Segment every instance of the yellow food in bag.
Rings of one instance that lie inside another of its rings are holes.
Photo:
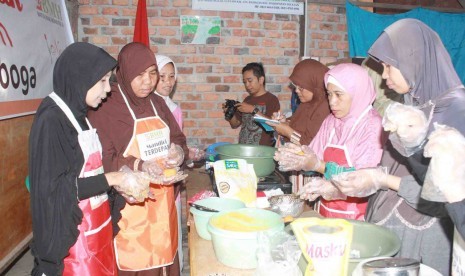
[[[299,218],[290,224],[292,228],[303,254],[308,262],[308,265],[305,272],[305,276],[314,276],[318,275],[333,276],[347,275],[348,265],[353,228],[352,224],[348,220],[341,219]]]

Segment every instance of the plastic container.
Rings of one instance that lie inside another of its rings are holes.
[[[278,214],[267,210],[251,208],[238,209],[240,210],[221,212],[212,216],[208,224],[208,230],[211,234],[213,246],[218,261],[227,266],[240,269],[253,269],[257,267],[257,258],[256,254],[257,248],[257,234],[261,231],[267,232],[267,234],[273,234],[284,229],[284,224],[281,218]],[[224,226],[224,222],[229,222],[231,226],[238,228],[232,229]],[[237,218],[246,218],[245,221]]]
[[[206,207],[215,209],[221,211],[225,211],[234,210],[238,209],[245,208],[245,204],[241,201],[234,199],[214,197],[209,197],[211,198],[207,198],[195,201],[195,204],[201,205]],[[202,211],[194,207],[190,207],[190,211],[193,215],[195,226],[197,232],[200,237],[206,240],[211,240],[211,236],[207,229],[207,225],[209,220],[211,216],[218,213],[214,212]]]
[[[373,260],[366,263],[362,265],[363,275],[370,276],[382,275],[389,276],[396,276],[400,275],[411,276],[418,276],[420,271],[420,262],[414,259],[406,258],[384,258],[386,259]]]

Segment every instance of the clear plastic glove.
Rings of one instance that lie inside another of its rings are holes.
[[[195,161],[199,161],[205,159],[205,151],[201,149],[197,146],[190,146],[192,147],[188,147],[189,151],[189,160]]]
[[[128,200],[138,202],[143,202],[147,198],[151,196],[149,187],[150,183],[150,177],[148,173],[144,172],[135,172],[130,169],[126,166],[124,166],[119,170],[124,173],[122,178],[122,182],[118,185],[112,186],[119,192]]]
[[[169,148],[168,154],[165,160],[165,168],[173,168],[178,167],[183,163],[184,159],[184,152],[182,148],[178,145],[176,145],[173,143],[171,143],[170,150]]]
[[[153,160],[144,161],[142,164],[142,171],[147,173],[150,175],[160,175],[163,173],[164,167],[164,161],[160,159],[151,159]]]
[[[385,131],[390,131],[391,133],[389,139],[396,150],[404,156],[410,156],[416,152],[422,145],[425,140],[428,130],[430,121],[434,107],[433,103],[428,103],[421,109],[417,107],[405,105],[398,103],[394,103],[389,105],[385,112],[382,123]]]
[[[388,185],[387,181],[388,175],[386,167],[378,167],[376,168],[361,169],[356,171],[350,172],[345,172],[335,175],[331,178],[331,182],[343,193],[348,196],[355,197],[365,197],[375,193],[380,189],[387,189]]]
[[[299,146],[292,143],[287,143],[283,146],[278,148],[279,149],[275,152],[274,159],[278,162],[279,170],[284,171],[292,171],[290,170],[299,171],[301,170],[306,171],[315,171],[321,166],[321,162],[312,149],[307,146]]]
[[[347,197],[335,186],[331,182],[319,177],[314,177],[306,184],[305,184],[300,193],[300,197],[305,200],[314,201],[320,196],[326,200],[346,199]]]
[[[428,142],[425,147],[424,152],[424,157],[431,157],[431,159],[426,175],[421,195],[422,198],[432,201],[445,202],[445,201],[452,202],[460,201],[465,198],[465,137],[458,131],[454,128],[443,125],[435,124],[434,125],[435,130],[430,134]]]
[[[164,185],[168,185],[176,183],[183,180],[187,178],[188,174],[184,174],[184,172],[179,170],[179,167],[175,167],[177,168],[165,169],[161,175],[150,175],[150,182],[155,184]]]

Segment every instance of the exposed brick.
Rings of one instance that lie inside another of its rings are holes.
[[[311,49],[310,54],[312,56],[316,57],[320,57],[324,56],[324,50],[316,49]]]
[[[221,57],[213,56],[206,56],[205,59],[205,63],[210,63],[221,64]]]
[[[232,28],[241,28],[243,24],[243,21],[239,20],[226,20],[225,23],[225,27]]]
[[[242,76],[224,76],[223,78],[223,82],[226,83],[238,83],[242,81]]]
[[[216,128],[212,129],[212,134],[216,136],[220,136],[224,135],[224,130],[220,128]]]
[[[127,6],[129,4],[129,0],[112,0],[112,4],[114,5]]]
[[[276,42],[275,40],[271,39],[266,38],[268,39],[263,39],[262,42],[262,46],[265,47],[275,47],[277,43]]]
[[[117,34],[118,30],[117,28],[111,27],[101,27],[100,29],[102,34],[105,35],[113,35]]]
[[[179,103],[182,110],[186,110],[188,111],[193,110],[197,110],[197,103],[195,102],[188,102],[184,101]]]
[[[338,32],[346,32],[347,28],[347,25],[345,24],[337,24],[337,27],[336,28]]]
[[[107,36],[92,36],[92,43],[95,44],[108,44],[109,42],[109,37]]]
[[[149,25],[154,26],[165,26],[169,25],[169,20],[165,19],[167,18],[155,17],[157,18],[149,18]]]
[[[129,26],[129,20],[127,19],[119,19],[113,18],[112,21],[112,25],[115,26]]]
[[[334,34],[329,34],[328,36],[328,40],[335,41],[340,41],[342,39],[342,35],[341,34],[337,34],[338,33]]]
[[[84,27],[83,30],[84,34],[88,35],[97,34],[98,34],[98,29],[96,28],[90,28]]]
[[[285,50],[284,52],[284,56],[298,56],[299,52],[298,50],[294,49],[292,50]]]
[[[336,49],[344,51],[348,51],[349,47],[348,42],[337,42],[336,45]]]
[[[234,48],[234,54],[237,55],[248,55],[249,53],[249,48]]]
[[[109,53],[109,54],[113,56],[117,56],[119,53],[119,47],[117,46],[104,46],[103,49]]]
[[[250,36],[253,37],[265,37],[265,32],[261,30],[250,30]]]
[[[134,31],[134,27],[120,27],[121,34],[126,35],[130,35],[132,36]]]
[[[164,17],[173,17],[178,16],[177,11],[176,9],[163,9],[161,12],[161,16]]]
[[[196,52],[196,48],[195,46],[185,45],[185,46],[181,48],[181,53],[184,54],[195,54]]]
[[[202,54],[214,54],[214,49],[215,51],[214,47],[205,46],[203,47],[199,47],[199,52]]]
[[[92,0],[92,4],[95,5],[106,5],[110,4],[110,0]],[[78,3],[82,5],[84,3]]]
[[[181,43],[179,39],[175,38],[170,38],[169,41],[170,44],[173,45],[180,45]]]
[[[108,23],[110,23],[108,18],[107,17],[103,17],[97,16],[92,18],[92,25],[100,25],[105,26],[110,24]]]
[[[265,48],[261,47],[257,48],[252,48],[251,50],[251,54],[256,56],[265,55],[267,51],[266,50]]]
[[[242,44],[242,38],[240,37],[230,37],[226,39],[225,40],[225,45],[234,46],[241,46]]]
[[[234,18],[235,16],[235,12],[225,11],[220,11],[218,15],[222,18]]]
[[[221,66],[217,65],[217,67],[216,65],[213,71],[215,73],[231,73],[231,67],[229,66]]]
[[[323,39],[325,36],[325,34],[316,32],[312,32],[311,35],[311,39]]]
[[[195,87],[195,91],[200,92],[209,92],[213,91],[213,88],[214,86],[210,84],[197,84]]]
[[[191,67],[187,67],[181,66],[183,67],[177,67],[178,73],[181,74],[192,74],[193,72],[193,68]]]
[[[284,30],[298,30],[298,28],[296,22],[284,22],[282,25],[281,29]]]
[[[189,5],[189,0],[174,0],[172,1],[173,7],[188,7]]]
[[[282,31],[268,31],[267,33],[267,37],[270,38],[274,39],[277,38],[281,38],[282,36]]]
[[[94,15],[98,14],[98,7],[96,6],[80,6],[79,9],[79,14],[80,16],[85,15]]]
[[[320,30],[325,31],[327,31],[332,32],[334,28],[334,25],[332,24],[320,24]]]
[[[319,13],[311,13],[309,17],[310,21],[323,21],[324,19],[324,15]]]
[[[109,7],[105,7],[103,8],[102,9],[102,14],[107,15],[119,15],[119,8]]]
[[[90,23],[90,18],[81,18],[81,25],[86,26],[84,25],[89,25]]]
[[[157,37],[153,38],[155,37],[151,37],[150,39],[154,44],[158,44],[165,45],[166,43],[166,38]]]
[[[214,127],[215,125],[214,121],[212,120],[207,120],[205,121],[199,121],[198,124],[199,127],[208,128]],[[202,108],[202,105],[199,107]]]
[[[267,55],[270,56],[282,56],[283,54],[283,49],[277,48],[266,48]]]
[[[212,71],[212,66],[210,65],[198,65],[200,66],[195,66],[195,73],[201,74],[204,73],[211,73]]]
[[[290,15],[284,14],[275,14],[275,20],[280,21],[289,21],[290,19]]]
[[[202,99],[201,95],[197,94],[189,94],[191,93],[185,95],[185,99],[189,101],[201,101],[201,97]]]
[[[229,55],[233,53],[233,48],[231,47],[225,47],[217,46],[219,47],[215,47],[215,54],[222,55]]]
[[[297,40],[289,40],[285,41],[281,41],[283,42],[279,43],[279,47],[284,48],[297,48],[298,46],[299,45]]]
[[[155,17],[159,17],[159,10],[157,9],[147,9],[147,15],[148,19]],[[134,12],[134,17],[137,12],[137,9],[132,9],[131,13],[132,12]]]
[[[328,57],[339,57],[339,52],[335,50],[326,50],[325,52],[325,56]]]
[[[188,64],[197,63],[204,63],[204,57],[199,55],[189,55],[186,59],[186,63]]]
[[[298,34],[293,32],[283,32],[283,38],[288,39],[296,39],[298,38]]]
[[[128,41],[126,37],[111,37],[112,44],[117,44],[124,45],[128,43]]]
[[[208,117],[211,118],[221,118],[223,122],[224,114],[224,112],[219,108],[215,111],[209,111],[208,113]],[[219,121],[215,121],[216,124]],[[230,123],[225,122],[228,124]]]
[[[282,75],[283,73],[283,71],[284,67],[282,66],[267,66],[266,71],[267,74],[271,74]]]
[[[327,41],[319,41],[318,44],[318,48],[321,49],[333,49],[333,42]]]
[[[207,83],[220,83],[221,81],[221,77],[217,76],[207,76],[206,79]]]
[[[255,46],[259,46],[259,43],[257,39],[251,38],[246,38],[245,41],[244,45],[248,47]]]
[[[278,30],[279,28],[279,23],[277,22],[265,21],[264,24],[264,29],[269,30]]]
[[[191,131],[191,135],[194,136],[207,136],[208,134],[207,129],[203,128],[198,128],[200,129],[192,129]],[[196,116],[193,118],[205,118],[206,116],[205,112],[204,114],[196,114],[199,115],[203,115],[201,116]]]
[[[162,36],[175,36],[176,34],[176,30],[169,28],[159,28],[158,31],[159,31],[159,35]]]
[[[261,22],[257,21],[250,21],[246,23],[246,28],[251,29],[257,29],[261,27]]]
[[[340,21],[340,16],[336,15],[327,15],[326,17],[326,21],[331,22],[339,23]]]
[[[208,93],[203,93],[203,97],[204,101],[213,102],[215,102],[219,100],[219,95],[216,93],[211,93],[206,92]],[[222,92],[228,92],[226,91],[222,91],[218,90],[218,86],[220,85],[216,85],[215,87],[215,91]],[[224,84],[223,86],[225,86]]]
[[[235,29],[232,31],[232,35],[235,36],[242,37],[249,36],[249,31],[245,29]]]
[[[323,5],[321,6],[320,7],[320,12],[329,13],[334,13],[335,11],[335,6]]]
[[[220,92],[229,92],[230,88],[230,86],[226,85],[216,85],[215,87],[215,91]]]
[[[259,13],[258,16],[259,19],[264,20],[272,20],[273,18],[273,14],[267,13]]]
[[[246,12],[241,12],[239,13],[238,14],[238,18],[251,19],[253,19],[255,17],[255,13],[251,13],[250,11],[250,13]]]

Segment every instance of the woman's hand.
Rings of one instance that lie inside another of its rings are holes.
[[[281,135],[286,137],[290,139],[291,136],[294,131],[287,123],[283,122],[277,124],[269,122],[265,122],[269,125],[274,128],[276,132]]]
[[[183,163],[184,159],[184,152],[182,148],[178,145],[176,145],[173,143],[171,143],[170,150],[169,148],[168,154],[165,160],[165,168],[174,168],[178,167]]]
[[[278,148],[279,149],[275,152],[274,159],[278,162],[279,166],[279,170],[284,171],[292,171],[290,170],[299,171],[303,170],[306,171],[318,171],[321,165],[321,162],[314,152],[307,146],[298,146],[291,143],[287,143],[283,146]]]
[[[130,169],[126,166],[123,166],[119,172],[114,172],[105,174],[109,184],[112,186],[121,194],[132,204],[135,199],[135,202],[143,202],[147,198],[151,196],[149,187],[150,183],[150,177],[148,173],[144,172],[135,172]]]
[[[308,183],[304,185],[303,189],[300,192],[300,197],[305,200],[314,201],[320,196],[326,200],[346,199],[347,197],[330,182],[320,177],[313,177]]]
[[[335,175],[331,179],[331,181],[340,191],[348,196],[357,197],[365,197],[375,193],[380,189],[388,189],[388,175],[386,167],[379,167],[377,168],[362,169],[350,172],[345,172]]]

